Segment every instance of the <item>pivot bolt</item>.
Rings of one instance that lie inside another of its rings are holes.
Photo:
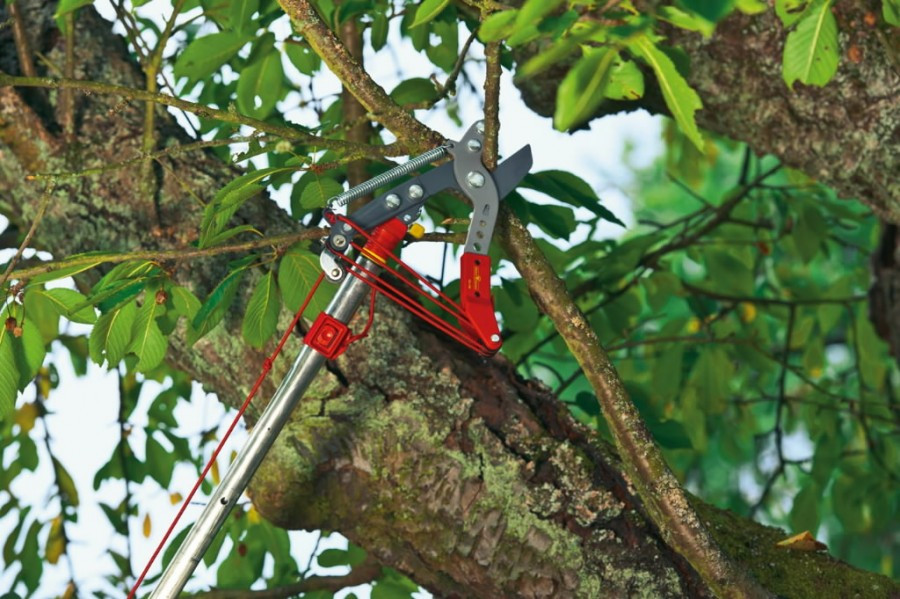
[[[420,185],[414,184],[408,188],[408,194],[410,199],[415,200],[422,198],[424,194],[424,189]]]
[[[385,198],[385,205],[390,209],[395,209],[400,205],[401,201],[400,197],[396,194],[390,193]]]
[[[477,139],[472,138],[467,143],[467,148],[472,152],[477,152],[481,150],[482,146],[481,142]]]
[[[337,234],[332,238],[332,243],[335,248],[342,248],[346,247],[347,243],[347,238],[343,235]]]
[[[331,277],[335,279],[340,277],[341,271],[337,268],[335,268],[331,270]]]
[[[476,131],[480,134],[484,134],[484,130],[485,126],[483,120],[479,120],[481,121],[476,122],[475,127]]]
[[[474,188],[480,188],[484,185],[485,181],[485,176],[480,172],[476,171],[472,171],[467,174],[466,178],[469,185]]]

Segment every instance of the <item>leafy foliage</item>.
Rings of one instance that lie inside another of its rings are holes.
[[[689,64],[660,35],[662,23],[710,35],[727,15],[774,10],[786,28],[783,76],[786,84],[827,85],[840,65],[839,31],[830,0],[776,0],[772,9],[757,0],[680,0],[645,14],[629,2],[609,3],[601,15],[591,2],[533,0],[480,17],[448,0],[397,3],[318,0],[315,7],[335,32],[351,20],[367,32],[364,38],[375,52],[400,36],[434,66],[434,72],[400,80],[389,96],[409,111],[433,107],[459,122],[459,98],[471,75],[459,47],[460,33],[503,44],[502,62],[517,78],[538,77],[549,68],[569,68],[558,91],[554,126],[565,131],[580,127],[609,101],[640,102],[652,79],[674,119],[666,134],[667,156],[641,172],[631,192],[639,225],[612,240],[598,234],[603,221],[624,225],[585,180],[558,169],[529,174],[521,186],[544,194],[545,202],[528,202],[515,192],[506,201],[520,217],[543,233],[539,243],[594,326],[659,444],[685,484],[707,501],[790,528],[827,535],[832,552],[866,568],[896,575],[898,445],[896,391],[900,374],[866,316],[867,262],[878,238],[874,218],[798,173],[776,167],[771,158],[755,159],[747,149],[704,135],[695,122],[703,103],[691,86]],[[160,260],[128,260],[110,268],[100,254],[73,255],[58,268],[34,276],[3,304],[0,334],[0,449],[17,457],[0,471],[0,491],[44,462],[53,470],[53,515],[40,515],[11,495],[0,504],[0,518],[13,514],[16,523],[3,545],[2,558],[16,592],[36,597],[44,569],[62,561],[68,549],[67,524],[78,520],[79,489],[60,457],[40,454],[40,426],[58,379],[54,368],[67,352],[76,372],[85,373],[88,359],[119,373],[122,429],[116,448],[92,480],[95,491],[110,481],[147,484],[168,494],[176,467],[200,470],[199,458],[215,433],[189,440],[179,433],[176,407],[190,398],[191,380],[164,362],[172,338],[195,344],[236,314],[244,341],[263,349],[287,316],[301,306],[322,270],[307,243],[284,247],[259,247],[225,264],[213,289],[191,289]],[[166,54],[163,71],[177,94],[276,126],[291,122],[290,107],[308,105],[317,118],[309,129],[331,142],[348,138],[341,97],[313,89],[322,61],[308,39],[286,27],[286,18],[275,0],[189,0],[181,5],[174,54]],[[259,235],[245,210],[268,191],[290,186],[290,215],[305,226],[319,225],[326,201],[343,190],[351,157],[311,145],[257,136],[243,146],[215,148],[221,158],[243,163],[245,170],[206,201],[194,246],[213,254],[227,242]],[[505,335],[504,351],[524,374],[545,380],[584,423],[606,433],[596,400],[558,335],[530,299],[525,282],[505,270],[495,296]],[[240,506],[204,557],[223,589],[290,584],[309,574],[293,557],[287,533],[267,523],[252,507]],[[130,519],[140,517],[145,537],[159,528],[131,497],[99,506],[118,535],[128,536]],[[387,568],[372,586],[372,597],[409,597],[418,587]],[[315,560],[321,567],[355,567],[366,558],[362,548],[319,551]],[[469,208],[443,196],[425,208],[434,222],[467,218]],[[201,116],[195,132],[207,140],[228,140],[240,127]],[[116,569],[108,578],[118,591],[133,578],[130,557],[111,550]],[[161,30],[135,0],[136,32],[157,40]],[[536,43],[542,50],[525,64],[516,64],[509,50]],[[312,299],[307,317],[325,309],[333,288],[323,289]],[[882,2],[884,23],[898,25],[900,10],[894,0]],[[91,2],[63,0],[56,15],[63,18]],[[36,400],[15,405],[18,394],[34,383]],[[158,392],[137,408],[146,382],[156,382]],[[142,420],[142,449],[125,429]],[[67,330],[74,323],[91,328],[87,337]],[[377,126],[368,142],[389,143]],[[186,529],[162,556],[169,562]],[[79,288],[52,287],[73,276]],[[377,163],[367,167],[373,175],[387,167]]]

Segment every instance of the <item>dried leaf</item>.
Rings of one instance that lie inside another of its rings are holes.
[[[809,531],[803,532],[776,543],[776,547],[802,551],[827,551],[827,545],[817,541]]]

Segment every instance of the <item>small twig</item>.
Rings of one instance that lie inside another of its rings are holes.
[[[8,6],[13,25],[13,33],[15,46],[20,67],[22,74],[28,77],[33,77],[37,75],[36,71],[29,47],[24,24],[21,14],[18,9],[17,1],[13,1]]]
[[[312,228],[297,232],[262,238],[241,243],[198,249],[150,250],[121,253],[115,252],[85,255],[69,259],[52,262],[12,272],[11,276],[19,281],[64,268],[75,266],[110,264],[125,262],[133,260],[148,260],[161,262],[190,260],[194,258],[246,251],[267,246],[279,247],[305,240],[314,239],[322,236],[324,229]]]
[[[222,110],[185,100],[169,95],[94,81],[87,81],[63,78],[59,79],[44,77],[16,77],[0,73],[0,87],[10,86],[61,89],[74,89],[92,93],[121,96],[135,101],[151,101],[162,105],[174,107],[196,114],[201,117],[238,125],[244,125],[292,141],[326,149],[340,150],[356,156],[393,156],[408,155],[408,150],[404,144],[396,143],[384,146],[373,146],[319,137],[293,127],[269,123],[228,110]]]
[[[13,257],[8,264],[0,280],[0,288],[3,288],[13,272],[13,270],[33,237],[39,224],[43,217],[50,200],[55,184],[51,183],[45,193],[37,214],[31,226],[22,243]]]
[[[70,11],[64,16],[65,30],[65,50],[64,77],[68,79],[74,79],[75,67],[75,28],[74,11]],[[73,140],[75,128],[75,110],[74,89],[61,89],[60,94],[60,119],[65,135],[69,142]]]
[[[124,482],[125,490],[123,517],[124,524],[127,531],[132,500],[126,447],[127,447],[129,432],[127,426],[125,399],[126,395],[122,373],[116,368],[119,398],[118,423],[120,436],[119,451],[119,459]],[[124,572],[125,580],[129,587],[128,581],[134,578],[132,567],[132,550],[131,535],[125,535],[127,572]]]

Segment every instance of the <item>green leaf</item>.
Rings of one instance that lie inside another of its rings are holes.
[[[346,550],[342,549],[330,548],[332,549],[326,549],[317,555],[316,560],[319,566],[326,568],[349,565],[350,561],[350,555]]]
[[[517,30],[528,26],[535,26],[548,14],[556,9],[562,2],[562,0],[527,0],[519,10],[516,17],[515,26]]]
[[[803,207],[792,233],[795,246],[804,263],[808,263],[819,251],[828,233],[827,223],[819,210],[814,204],[807,203]]]
[[[713,23],[717,22],[729,14],[733,9],[735,4],[735,0],[680,0],[680,3],[686,8],[699,15],[705,19]]]
[[[542,192],[557,200],[575,206],[586,208],[602,219],[624,226],[626,225],[609,210],[600,204],[599,198],[587,182],[571,172],[558,170],[549,170],[536,173],[527,174],[521,186]]]
[[[278,286],[285,304],[290,311],[295,312],[299,309],[321,272],[321,268],[317,256],[298,244],[289,249],[281,259],[278,270]],[[306,312],[306,316],[314,316],[326,307],[333,292],[333,286],[323,284],[311,301]]]
[[[193,330],[188,333],[188,342],[191,346],[216,326],[224,317],[235,297],[239,288],[239,284],[245,272],[246,263],[227,275],[212,291],[194,317],[192,324]]]
[[[415,19],[410,27],[415,27],[429,22],[439,15],[450,2],[450,0],[425,0],[417,7],[415,15]]]
[[[838,28],[835,18],[831,11],[831,0],[816,0],[804,13],[795,30],[789,34],[785,43],[783,58],[783,78],[790,89],[796,80],[809,85],[823,86],[829,82],[836,72],[839,61]]]
[[[79,8],[92,4],[94,0],[60,0],[53,18],[57,19]]]
[[[371,42],[373,50],[376,51],[380,50],[386,45],[389,28],[389,23],[386,14],[380,11],[374,15],[370,30],[371,34]]]
[[[191,291],[184,287],[174,285],[169,288],[169,292],[174,306],[174,310],[179,314],[185,317],[191,323],[201,307],[201,303]]]
[[[45,295],[45,291],[38,287],[28,288],[25,294],[24,303],[24,311],[30,320],[36,324],[44,341],[48,343],[56,338],[59,332],[59,312],[55,303]]]
[[[478,37],[484,42],[494,42],[504,38],[511,34],[514,30],[516,18],[518,13],[518,9],[511,9],[499,12],[491,15],[483,21],[478,31]]]
[[[146,454],[147,472],[152,478],[158,482],[163,489],[167,489],[170,484],[175,464],[175,455],[171,452],[167,450],[157,441],[153,438],[152,434],[148,434],[146,438]]]
[[[648,425],[654,438],[658,441],[661,446],[670,449],[692,449],[693,446],[684,425],[680,422],[673,420],[669,420],[661,422],[655,422],[651,420]]]
[[[21,391],[34,379],[42,365],[47,352],[44,340],[35,322],[28,315],[21,324],[22,334],[20,338],[13,338],[14,342],[13,346],[15,351],[19,373],[18,387]]]
[[[599,49],[586,52],[566,74],[557,91],[557,100],[553,126],[560,131],[564,131],[582,123],[590,118],[604,98],[604,91],[612,63],[618,53],[608,49]]]
[[[702,109],[702,102],[697,94],[678,71],[670,58],[663,52],[644,34],[635,39],[630,46],[633,51],[650,65],[653,70],[663,94],[667,106],[681,129],[700,151],[704,151],[705,144],[695,121],[694,114],[697,110]]]
[[[0,327],[0,420],[4,420],[14,411],[18,388],[19,373],[13,351],[12,334],[7,331],[5,327]]]
[[[644,77],[634,61],[624,60],[618,55],[611,67],[604,91],[605,96],[610,99],[621,100],[635,100],[641,98],[644,93]]]
[[[260,119],[265,119],[271,113],[282,94],[282,83],[284,76],[281,60],[281,55],[275,51],[271,51],[256,60],[242,71],[237,86],[237,104],[240,111],[245,114]]]
[[[896,27],[900,27],[900,1],[896,0],[882,0],[883,16],[884,20],[889,24]]]
[[[803,14],[810,0],[775,0],[775,10],[776,14],[782,22],[785,27],[789,27],[799,19]]]
[[[174,74],[178,77],[187,77],[198,80],[208,78],[224,64],[236,55],[239,50],[250,40],[246,35],[227,31],[212,34],[196,39],[188,45],[178,57],[174,65]]]
[[[79,506],[79,495],[74,481],[69,473],[58,459],[54,457],[53,462],[56,476],[60,491],[65,502],[74,507]]]
[[[165,356],[168,342],[166,337],[162,333],[155,319],[164,311],[164,307],[156,304],[155,294],[148,291],[143,305],[138,312],[133,327],[132,340],[127,350],[140,358],[134,369],[140,372],[146,372],[158,366]]]
[[[304,187],[300,199],[300,206],[307,210],[325,207],[327,200],[339,194],[343,191],[343,186],[335,180],[328,177],[323,177],[317,176]]]
[[[821,497],[821,490],[814,480],[808,480],[801,490],[794,498],[790,516],[790,524],[793,531],[797,533],[808,530],[814,535],[819,525],[819,512],[818,508]]]
[[[85,253],[72,256],[67,260],[57,263],[59,267],[45,273],[39,274],[33,277],[28,281],[32,284],[42,283],[70,276],[93,268],[104,262],[104,259],[90,260],[90,253]],[[77,261],[77,264],[67,265],[68,261]],[[81,261],[87,259],[86,263]],[[98,254],[102,252],[93,252]]]
[[[395,102],[402,106],[413,104],[418,104],[424,102],[432,102],[438,98],[438,93],[433,83],[429,79],[421,78],[411,78],[403,81],[399,84],[391,91],[390,96]]]
[[[571,209],[566,207],[547,204],[529,203],[528,210],[531,216],[531,220],[549,235],[556,238],[567,239],[574,230],[576,226],[575,218]]]
[[[91,358],[96,364],[101,365],[105,356],[109,366],[114,366],[122,359],[131,340],[132,329],[136,315],[137,309],[132,301],[119,308],[110,311],[100,317],[91,332],[89,339],[89,349]]]
[[[254,347],[261,348],[270,337],[275,333],[278,317],[281,307],[281,299],[278,291],[273,272],[269,271],[262,278],[257,285],[247,305],[242,326],[242,334],[245,340]]]
[[[259,0],[231,0],[231,9],[229,21],[232,29],[239,33],[249,33],[253,22],[252,15],[259,10]]]
[[[240,176],[230,182],[218,191],[213,200],[205,206],[201,227],[200,238],[197,244],[201,249],[207,247],[227,225],[231,218],[245,201],[264,190],[264,186],[260,182],[271,175],[284,172],[294,171],[295,167],[271,167],[257,170]]]
[[[285,42],[285,51],[290,61],[302,74],[311,75],[318,69],[321,63],[321,59],[311,48],[307,42],[289,40]],[[385,16],[385,41],[387,33],[387,21]]]
[[[87,299],[84,295],[74,290],[62,288],[55,288],[39,292],[54,304],[59,314],[74,322],[85,324],[92,324],[96,322],[97,318],[95,311],[92,307],[84,305]],[[76,310],[76,306],[84,306]]]

